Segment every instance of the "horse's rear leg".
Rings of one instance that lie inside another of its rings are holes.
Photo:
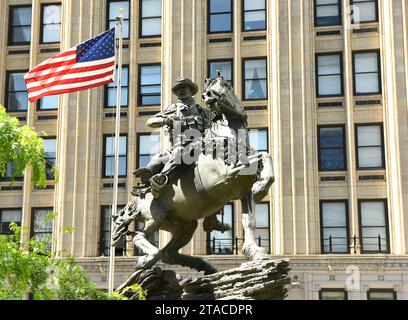
[[[157,261],[161,259],[162,255],[159,249],[155,246],[148,240],[158,229],[157,223],[152,219],[146,220],[144,229],[140,232],[137,232],[133,240],[136,247],[142,251],[145,255],[138,258],[135,264],[135,269],[148,269],[152,267]]]
[[[249,259],[254,260],[264,259],[267,258],[265,250],[259,246],[257,244],[255,240],[256,221],[255,218],[255,203],[251,195],[249,194],[242,199],[241,198],[242,210],[242,221],[244,232],[244,242],[242,250],[244,255]]]
[[[203,259],[199,257],[195,257],[178,253],[178,250],[188,244],[192,238],[195,231],[197,227],[197,221],[188,221],[180,220],[175,224],[168,230],[172,233],[172,238],[168,244],[162,250],[162,261],[169,264],[175,264],[195,269],[198,271],[204,271],[205,274],[211,274],[217,272],[217,269]]]

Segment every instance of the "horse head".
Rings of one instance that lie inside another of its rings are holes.
[[[217,70],[217,76],[215,79],[209,78],[205,79],[204,91],[202,95],[205,102],[209,109],[217,115],[221,115],[224,114],[227,118],[231,116],[238,116],[246,120],[246,115],[243,107],[238,98],[235,94],[234,90],[230,82],[226,81],[222,75],[221,71]]]

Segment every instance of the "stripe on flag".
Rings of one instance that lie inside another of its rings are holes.
[[[107,84],[114,81],[115,63],[115,29],[113,28],[108,31],[101,34],[96,37],[86,41],[71,49],[53,56],[29,71],[24,77],[27,87],[29,102],[34,102],[42,97],[52,95],[79,91]]]

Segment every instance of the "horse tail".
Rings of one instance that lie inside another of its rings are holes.
[[[273,170],[273,164],[271,156],[265,152],[260,152],[261,158],[259,162],[259,171],[257,180],[252,187],[252,196],[255,202],[256,203],[260,203],[264,197],[268,194],[269,189],[275,180]]]
[[[113,235],[112,237],[113,245],[117,244],[121,239],[129,233],[128,228],[131,222],[139,218],[141,214],[142,210],[140,203],[140,198],[136,197],[131,201],[121,210],[113,214],[113,229],[112,231]]]

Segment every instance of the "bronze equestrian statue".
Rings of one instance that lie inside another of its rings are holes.
[[[242,205],[242,221],[244,232],[243,254],[250,259],[265,259],[266,255],[263,249],[255,243],[255,204],[263,200],[274,180],[272,158],[268,153],[255,151],[248,147],[248,137],[246,129],[246,116],[244,109],[229,83],[219,73],[217,79],[206,79],[203,97],[210,112],[198,106],[190,98],[196,90],[196,85],[184,85],[185,96],[174,90],[179,96],[179,101],[176,106],[153,118],[150,122],[170,127],[180,120],[182,125],[191,126],[200,132],[199,125],[203,124],[204,136],[189,141],[185,130],[175,138],[171,152],[160,155],[161,163],[135,173],[142,177],[142,185],[134,188],[132,192],[134,197],[123,210],[119,211],[114,217],[113,244],[117,243],[126,235],[133,234],[133,242],[145,255],[138,258],[135,267],[139,269],[148,269],[161,259],[165,263],[186,266],[210,274],[218,270],[202,258],[181,254],[177,251],[190,242],[197,227],[197,221],[202,218],[214,217],[228,203],[233,200],[240,200]],[[164,230],[172,233],[172,239],[161,250],[147,240],[158,230]],[[144,221],[144,228],[135,232],[129,231],[128,227],[132,221]],[[181,158],[191,156],[195,160],[190,164],[180,163],[174,166],[175,155]],[[180,81],[185,83],[190,81],[185,79]],[[180,149],[177,155],[174,148]],[[191,111],[183,114],[186,109]]]

